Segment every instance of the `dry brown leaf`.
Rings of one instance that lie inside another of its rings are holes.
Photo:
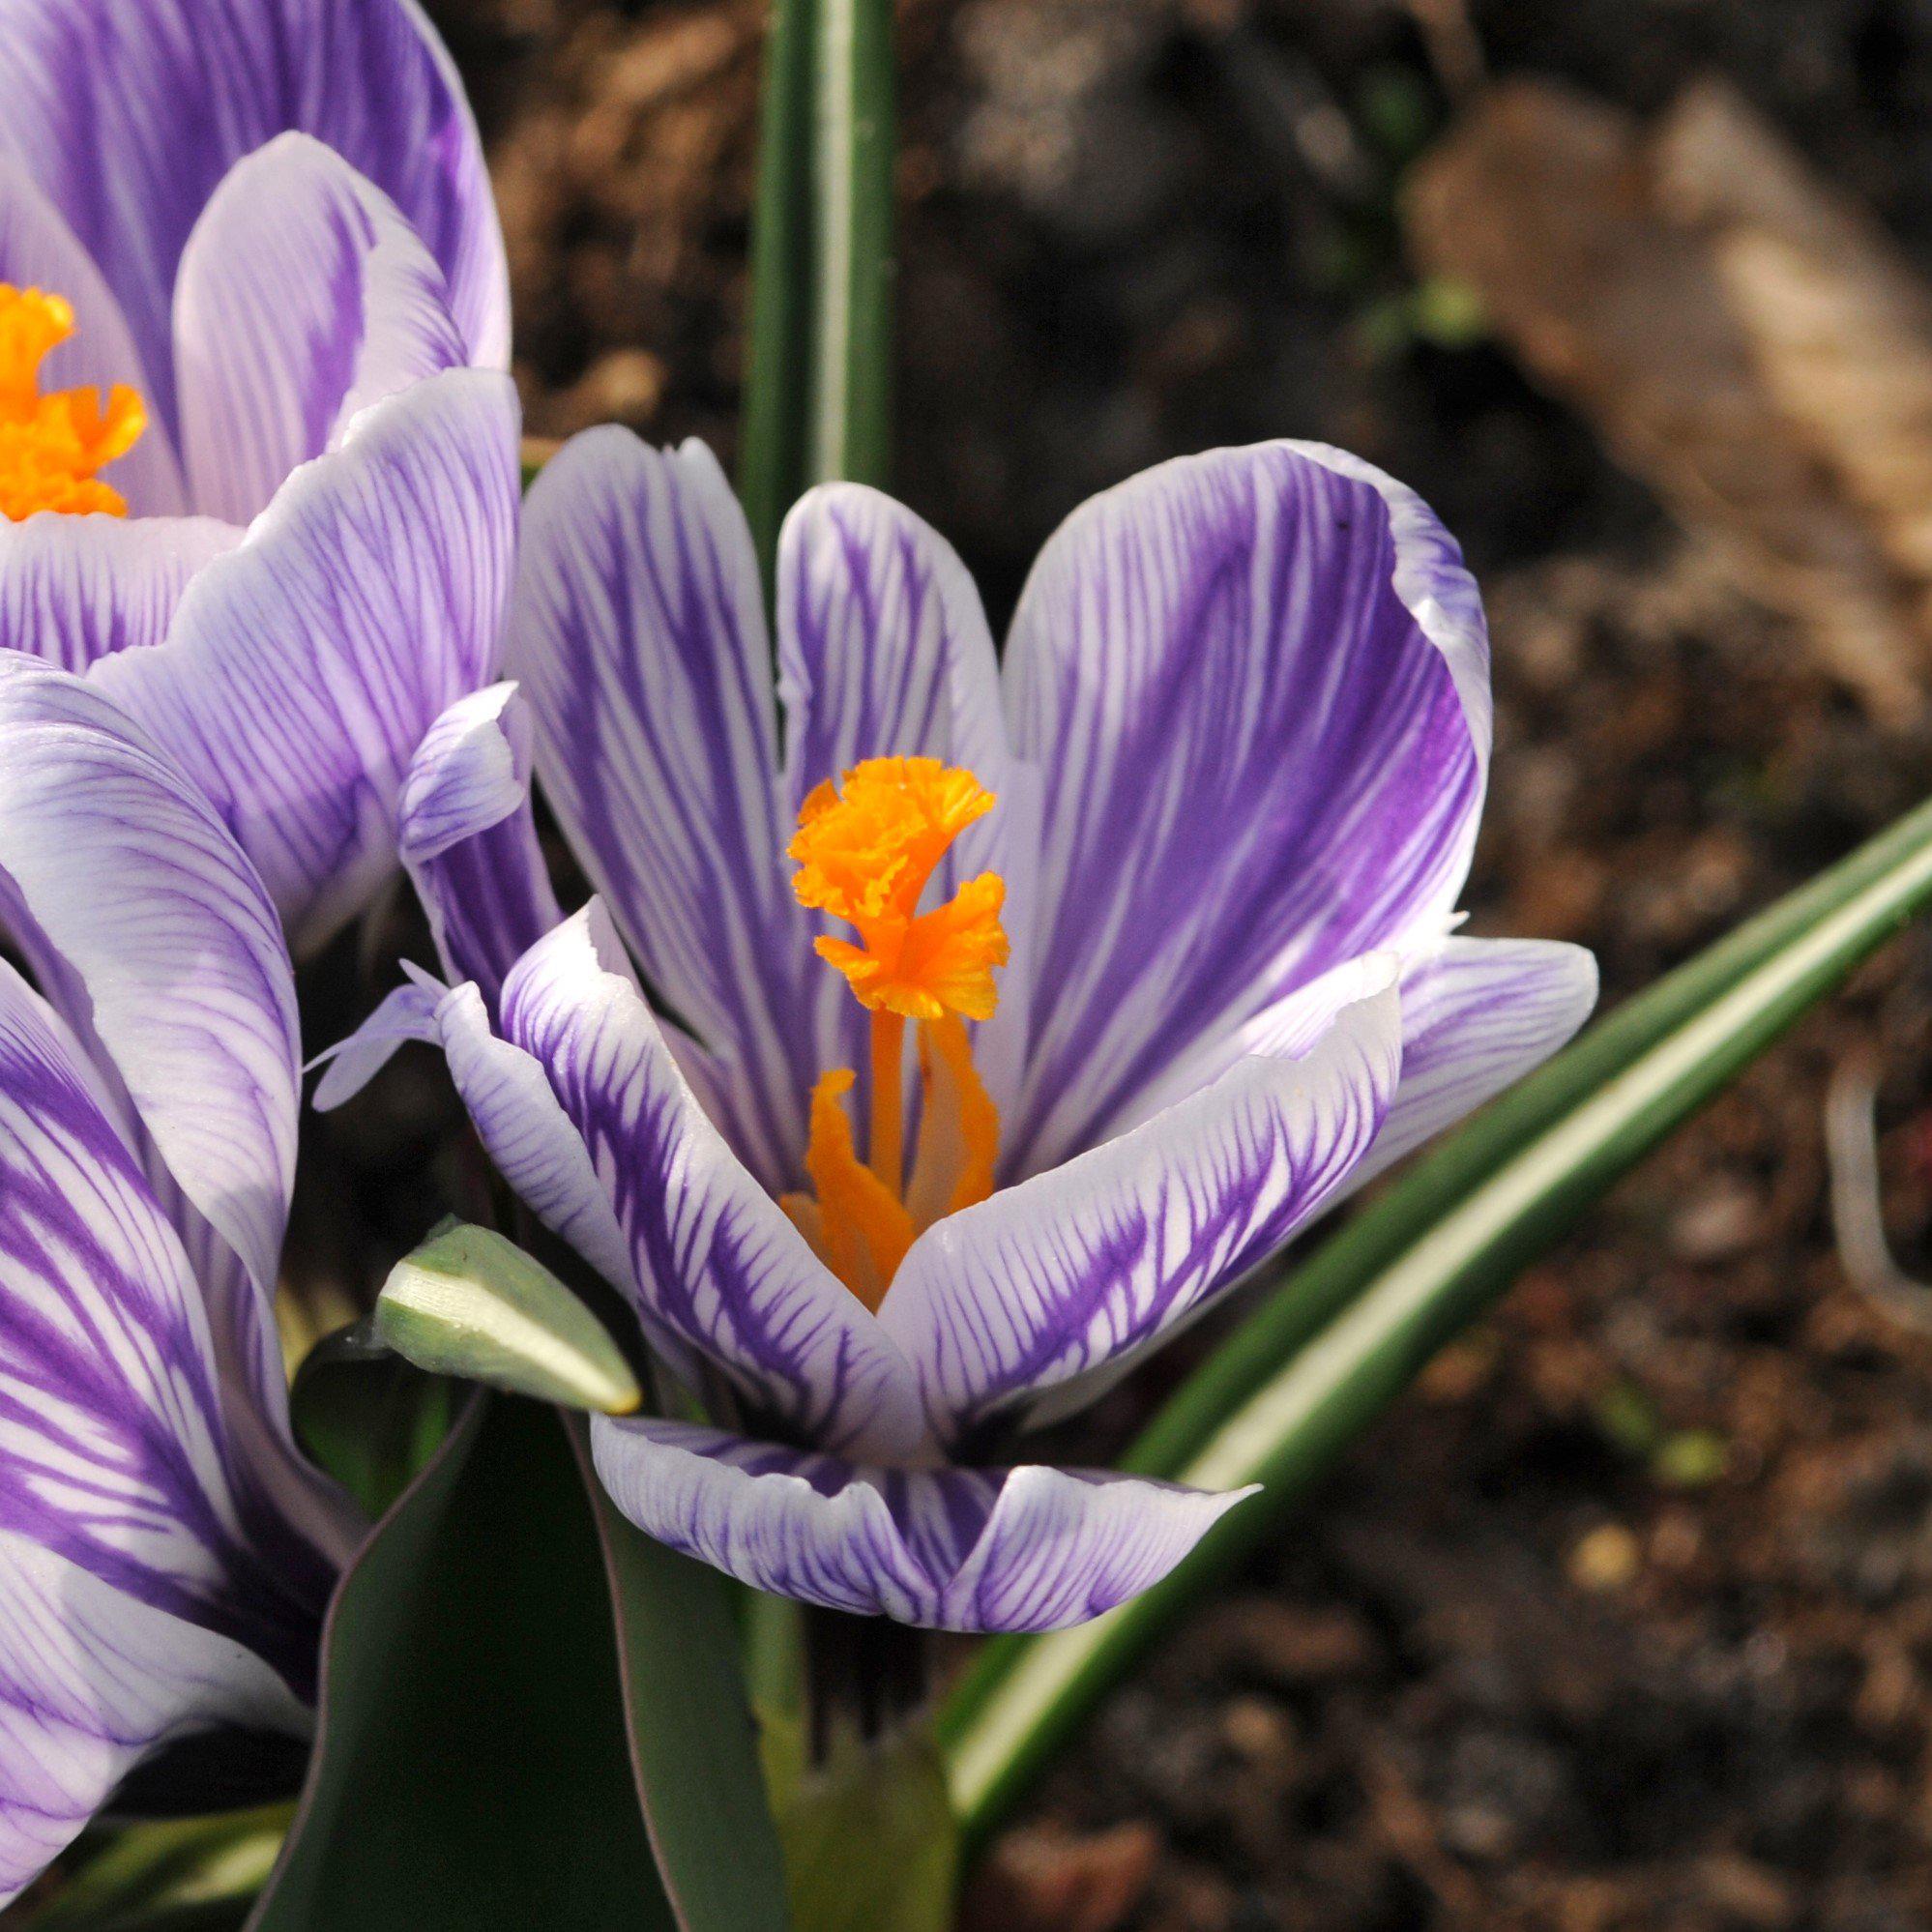
[[[1527,369],[1588,417],[1618,459],[1656,489],[1682,523],[1717,539],[1744,587],[1804,625],[1827,666],[1890,720],[1917,714],[1932,671],[1932,305],[1870,221],[1819,185],[1783,140],[1732,96],[1710,86],[1691,91],[1653,132],[1618,110],[1553,84],[1516,81],[1490,89],[1416,171],[1405,209],[1412,249],[1427,270],[1470,283]]]

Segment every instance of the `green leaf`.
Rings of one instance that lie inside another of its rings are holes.
[[[1063,1739],[1163,1627],[1260,1539],[1342,1449],[1389,1406],[1445,1339],[1487,1306],[1605,1190],[1932,899],[1932,805],[1926,805],[1625,1007],[1445,1142],[1286,1281],[1180,1390],[1124,1459],[1125,1468],[1218,1490],[1259,1480],[1266,1492],[1235,1508],[1176,1573],[1135,1601],[1073,1631],[988,1645],[947,1710],[943,1727],[953,1797],[970,1836],[984,1834]]]
[[[893,288],[893,83],[891,0],[775,0],[766,60],[759,182],[753,224],[750,352],[745,396],[739,484],[770,595],[778,529],[789,507],[813,483],[838,478],[883,484],[890,466]]]
[[[731,1584],[719,1571],[690,1560],[647,1537],[616,1510],[591,1466],[585,1425],[572,1417],[567,1423],[581,1468],[605,1563],[619,1640],[618,1658],[632,1767],[664,1885],[688,1932],[786,1932],[785,1879],[779,1844],[766,1799],[755,1726],[741,1667]]]
[[[103,1850],[85,1861],[45,1905],[23,1916],[21,1922],[33,1932],[188,1932],[191,1928],[241,1925],[249,1903],[267,1878],[292,1815],[293,1805],[281,1803],[243,1812],[133,1826],[114,1834]]]
[[[249,1922],[255,1932],[472,1932],[481,1925],[542,1926],[546,1932],[647,1932],[676,1924],[660,1885],[632,1785],[602,1557],[583,1485],[555,1413],[523,1401],[478,1393],[438,1452],[366,1544],[338,1588],[323,1635],[324,1684],[319,1736],[301,1803],[272,1885]],[[659,1667],[682,1668],[674,1649]]]
[[[370,1328],[375,1339],[425,1371],[478,1381],[493,1388],[573,1408],[612,1414],[632,1413],[642,1400],[638,1380],[603,1325],[554,1273],[505,1237],[466,1222],[441,1228],[391,1271],[378,1299]]]

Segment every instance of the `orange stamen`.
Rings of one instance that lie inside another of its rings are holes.
[[[881,1007],[870,1013],[871,1123],[870,1169],[896,1199],[903,1178],[903,1101],[902,1071],[905,1022],[902,1015]]]
[[[126,500],[96,474],[132,448],[146,428],[146,409],[137,392],[122,384],[112,387],[103,409],[99,389],[89,386],[42,395],[39,374],[44,356],[74,333],[72,306],[57,296],[0,282],[0,516],[18,521],[41,511],[126,515]]]
[[[781,1205],[833,1271],[867,1307],[876,1311],[916,1232],[897,1195],[858,1158],[842,1098],[856,1082],[851,1069],[835,1069],[821,1076],[813,1089],[809,1139],[805,1163],[814,1194],[781,1196]]]
[[[793,885],[801,902],[852,924],[859,939],[820,936],[814,946],[870,1011],[870,1164],[859,1162],[843,1097],[857,1084],[851,1069],[828,1071],[814,1086],[805,1164],[814,1192],[784,1195],[781,1203],[826,1263],[867,1306],[876,1310],[912,1241],[936,1219],[988,1197],[994,1186],[999,1116],[973,1065],[965,1019],[990,1019],[998,1003],[993,974],[1010,956],[1003,924],[1004,881],[994,872],[975,876],[937,908],[919,910],[933,872],[962,831],[992,809],[995,799],[971,773],[929,758],[881,758],[863,762],[806,797],[788,854],[801,864]],[[918,1151],[909,1181],[905,1175],[903,1068],[905,1021],[917,1019],[922,1101]]]
[[[991,969],[1007,963],[1008,940],[1000,921],[1005,884],[995,873],[981,874],[941,906],[922,915],[917,908],[933,871],[960,833],[994,807],[995,799],[973,775],[927,757],[866,760],[846,773],[841,787],[822,783],[805,800],[788,854],[802,865],[793,885],[801,902],[855,925],[860,943],[825,936],[814,942],[819,954],[843,973],[864,1006],[927,1021],[953,1010],[979,1019],[990,1016],[997,999]]]
[[[907,1208],[916,1228],[922,1232],[936,1220],[984,1200],[993,1192],[999,1142],[999,1113],[976,1070],[965,1024],[954,1016],[921,1025],[919,1042],[924,1098],[918,1156],[906,1191]]]

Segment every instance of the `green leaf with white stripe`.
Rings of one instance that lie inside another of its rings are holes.
[[[1122,1462],[1127,1470],[1217,1490],[1259,1481],[1265,1491],[1230,1513],[1171,1577],[1133,1602],[1072,1631],[988,1644],[945,1712],[942,1726],[952,1794],[969,1837],[983,1836],[1083,1716],[1164,1627],[1262,1538],[1338,1454],[1393,1401],[1442,1344],[1487,1306],[1608,1188],[1932,899],[1932,805],[1926,805],[1625,1006],[1442,1144],[1304,1265],[1280,1271],[1280,1286],[1174,1395]]]
[[[814,483],[840,480],[884,484],[891,453],[894,103],[891,0],[774,0],[766,55],[758,190],[753,220],[749,366],[745,390],[739,486],[770,595],[779,527],[789,507]]]
[[[511,1242],[487,1228],[450,1222],[395,1266],[380,1293],[370,1326],[374,1338],[420,1368],[575,1409],[618,1415],[633,1412],[643,1399],[639,1380],[603,1325],[555,1274]]]

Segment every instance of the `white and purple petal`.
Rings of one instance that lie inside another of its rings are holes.
[[[771,1188],[793,1185],[805,1138],[805,1101],[817,1071],[812,1018],[826,972],[810,951],[810,929],[788,886],[768,638],[756,563],[745,518],[717,462],[701,444],[658,453],[623,429],[601,428],[574,438],[545,468],[529,492],[506,667],[528,694],[539,722],[538,776],[579,859],[634,950],[647,981],[729,1075],[733,1139]]]
[[[436,374],[359,415],[343,447],[297,471],[238,549],[203,570],[189,586],[163,645],[101,660],[89,675],[142,723],[209,795],[269,886],[298,951],[312,951],[365,905],[395,866],[397,793],[421,739],[451,702],[493,678],[513,554],[518,485],[515,396],[507,377],[462,368]]]
[[[1562,1047],[1587,1019],[1596,1001],[1598,979],[1595,957],[1581,947],[1552,941],[1451,938],[1407,961],[1401,984],[1404,1046],[1401,1081],[1381,1135],[1350,1186],[1361,1185],[1517,1081]]]
[[[594,901],[535,947],[509,977],[502,999],[502,1033],[540,1065],[584,1145],[629,1243],[633,1293],[642,1310],[723,1369],[751,1405],[784,1428],[826,1448],[898,1459],[929,1449],[910,1366],[871,1314],[820,1262],[793,1223],[732,1152],[696,1098],[633,980],[600,902]]]
[[[401,793],[398,842],[402,860],[431,923],[445,973],[453,982],[475,981],[492,1010],[509,970],[562,916],[543,863],[530,806],[533,723],[514,684],[501,683],[458,700],[433,725],[416,753]]]
[[[450,309],[442,269],[395,204],[336,153],[305,133],[281,134],[230,170],[198,220],[182,258],[173,309],[182,455],[190,499],[199,512],[245,525],[262,511],[290,473],[339,441],[340,428],[362,409],[432,374],[466,363],[467,347]]]
[[[1476,594],[1451,542],[1411,493],[1355,459],[1312,445],[1273,444],[1172,461],[1092,501],[1047,544],[1021,599],[1005,669],[1016,751],[1039,765],[1046,787],[1027,1100],[1009,1123],[1008,1172],[1037,1172],[1094,1141],[1174,1059],[1344,961],[1440,924],[1462,883],[1479,811],[1489,738],[1485,642]]]
[[[280,1365],[267,1313],[284,1228],[296,1145],[298,1036],[292,977],[279,925],[261,882],[201,794],[107,698],[85,682],[26,658],[0,660],[0,864],[35,931],[34,955],[54,954],[87,1000],[81,1022],[100,1041],[175,1183],[246,1265],[254,1294],[232,1318],[262,1376],[280,1386]]]
[[[275,1661],[298,1684],[312,1675],[313,1628],[332,1578],[330,1563],[266,1505],[233,1438],[220,1352],[187,1248],[108,1110],[79,1043],[12,969],[0,963],[0,1533],[28,1539],[148,1603],[222,1630]]]
[[[930,1425],[942,1440],[955,1443],[990,1417],[1023,1403],[1037,1421],[1075,1408],[1289,1239],[1335,1196],[1372,1146],[1396,1090],[1402,1048],[1395,959],[1381,956],[1378,987],[1340,1010],[1300,1056],[1249,1054],[1212,1083],[1118,1138],[933,1224],[910,1249],[880,1308],[880,1322],[916,1364]]]
[[[1248,1491],[1212,1494],[1111,1473],[1028,1466],[1007,1469],[879,1469],[670,1420],[593,1419],[595,1466],[619,1509],[647,1533],[762,1590],[851,1614],[886,1616],[909,1625],[963,1631],[1038,1631],[1069,1626],[1103,1613],[1156,1583]]]
[[[408,981],[393,988],[353,1033],[318,1053],[303,1070],[325,1069],[313,1092],[311,1103],[317,1111],[328,1112],[353,1099],[382,1069],[401,1047],[412,1042],[440,1046],[443,1037],[435,1014],[450,989],[425,976],[424,981]]]
[[[39,514],[17,522],[0,519],[0,649],[25,652],[70,671],[82,672],[102,658],[161,643],[190,582],[205,567],[243,541],[243,530],[211,518]]]
[[[304,1737],[313,1728],[309,1712],[266,1661],[233,1638],[169,1612],[21,1537],[0,1531],[0,1907],[12,1900],[66,1847],[111,1797],[125,1776],[156,1749],[190,1733],[218,1726]]]
[[[95,261],[124,311],[162,422],[176,421],[169,316],[178,265],[197,219],[230,167],[285,131],[300,130],[336,150],[401,208],[442,268],[473,362],[499,368],[508,362],[509,313],[503,243],[475,126],[453,66],[414,0],[197,0],[193,6],[125,0],[0,0],[0,149],[41,187]]]

